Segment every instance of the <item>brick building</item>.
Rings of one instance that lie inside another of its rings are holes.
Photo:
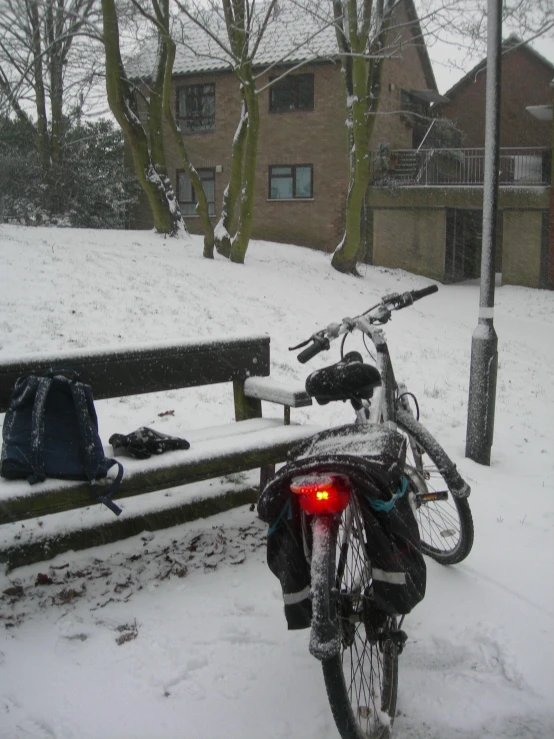
[[[554,66],[534,50],[530,45],[524,44],[515,36],[511,36],[503,43],[501,71],[501,124],[500,147],[551,147],[551,131],[548,122],[531,117],[525,109],[530,106],[538,106],[550,99],[550,84],[554,76]],[[449,100],[434,107],[435,112],[454,121],[463,133],[462,147],[485,147],[486,62],[485,58],[452,87],[444,96]]]
[[[418,272],[445,282],[479,278],[481,262],[486,86],[486,60],[483,60],[446,93],[447,100],[432,107],[433,116],[451,119],[461,131],[461,141],[454,145],[437,145],[429,135],[422,148],[392,152],[399,163],[392,177],[394,188],[374,187],[370,189],[371,215],[368,260],[375,264]],[[531,48],[512,36],[502,46],[499,184],[496,253],[496,269],[503,283],[548,288],[554,287],[554,225],[554,200],[551,195],[553,127],[551,116],[544,114],[552,97],[554,66]]]
[[[254,238],[299,244],[327,251],[333,251],[342,236],[344,209],[348,177],[346,106],[334,29],[330,27],[313,37],[309,45],[298,48],[298,38],[310,35],[309,16],[288,23],[285,10],[281,10],[256,57],[257,85],[259,92],[260,123],[253,233]],[[237,80],[220,51],[199,28],[187,26],[187,46],[179,45],[174,67],[173,90],[174,109],[191,160],[203,179],[214,221],[219,217],[223,193],[228,181],[232,142],[240,116],[240,100]],[[404,0],[396,12],[394,24],[403,38],[402,54],[384,61],[381,106],[372,141],[372,148],[385,141],[392,147],[411,147],[413,139],[413,124],[398,114],[408,98],[428,107],[430,102],[440,100],[430,62],[424,45],[412,0]],[[169,135],[165,138],[168,168],[189,230],[194,233],[200,230],[199,218],[195,215],[195,196],[186,175],[181,169],[175,145]],[[134,226],[151,227],[148,208],[140,207]],[[266,87],[271,79],[301,64],[276,85]],[[150,68],[145,54],[141,61],[147,77]],[[277,68],[274,64],[283,58],[286,62]]]

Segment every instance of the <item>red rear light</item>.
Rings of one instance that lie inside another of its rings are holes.
[[[290,485],[291,491],[299,496],[300,507],[308,514],[332,514],[341,512],[348,506],[350,495],[350,486],[347,478],[341,475],[320,474],[322,475],[310,475],[293,478]]]

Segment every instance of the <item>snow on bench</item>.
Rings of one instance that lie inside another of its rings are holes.
[[[83,381],[91,385],[95,399],[100,399],[225,383],[232,384],[236,423],[200,429],[184,429],[176,434],[186,437],[191,445],[190,450],[170,452],[144,460],[121,458],[126,470],[115,500],[163,490],[259,468],[261,486],[273,472],[275,463],[284,461],[294,445],[319,431],[320,427],[290,424],[290,409],[310,405],[312,401],[302,388],[276,382],[270,376],[270,337],[257,335],[233,338],[188,340],[177,343],[150,344],[138,347],[114,347],[13,358],[0,360],[0,413],[6,410],[15,380],[22,374],[39,373],[55,365],[70,367],[78,373]],[[7,524],[90,506],[95,502],[88,484],[50,479],[31,487],[26,481],[8,481],[0,478],[0,524]],[[32,562],[47,552],[50,557],[70,544],[74,549],[89,546],[86,536],[78,540],[61,536],[56,546],[51,542],[44,546],[42,554],[29,554]],[[190,511],[186,512],[186,491],[175,499],[180,512],[173,519],[165,515],[159,526],[168,526],[190,518]],[[112,541],[128,536],[124,513],[109,523],[110,534],[101,536]],[[284,406],[284,419],[262,418],[262,401]],[[245,503],[243,495],[237,503],[217,486],[227,508]],[[142,515],[142,523],[133,525],[133,534],[140,524],[153,529],[152,517]],[[199,515],[209,515],[209,506],[205,505]],[[100,488],[110,483],[109,479],[98,483]],[[224,510],[220,499],[215,510]],[[0,553],[0,559],[6,559],[5,551]]]

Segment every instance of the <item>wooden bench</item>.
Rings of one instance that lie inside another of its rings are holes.
[[[261,485],[273,473],[275,463],[284,461],[289,450],[299,441],[318,431],[318,426],[290,425],[290,409],[310,405],[312,401],[303,389],[289,387],[270,378],[270,338],[264,335],[239,338],[191,340],[176,344],[160,344],[96,351],[84,350],[28,357],[15,361],[0,360],[0,412],[6,411],[15,381],[19,376],[43,371],[53,366],[70,367],[78,372],[82,380],[92,386],[95,400],[224,383],[232,384],[235,414],[235,423],[201,429],[182,428],[178,435],[188,439],[191,444],[190,450],[171,452],[142,461],[120,457],[126,471],[115,500],[254,469],[261,468]],[[174,510],[135,517],[126,516],[125,509],[119,519],[111,514],[96,539],[69,533],[46,546],[38,544],[24,555],[23,561],[34,561],[71,548],[83,548],[102,542],[118,540],[147,529],[160,528],[223,510],[255,499],[252,488],[241,495],[220,495],[218,500],[205,500],[203,506],[191,506],[184,492]],[[89,506],[96,502],[87,483],[49,479],[32,487],[24,480],[10,482],[0,477],[0,524],[6,524]],[[262,418],[262,401],[280,404],[284,409],[283,418]],[[13,552],[3,551],[0,559],[14,566]],[[110,446],[106,451],[107,456],[114,456]]]

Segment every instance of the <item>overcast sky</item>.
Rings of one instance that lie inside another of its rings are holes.
[[[482,57],[478,57],[468,61],[464,61],[465,51],[458,49],[454,46],[441,43],[437,43],[429,47],[428,51],[430,56],[439,92],[444,95],[464,74],[468,72],[480,61]],[[554,39],[550,38],[536,39],[531,45],[534,49],[554,65]],[[504,39],[509,36],[509,28],[503,34]],[[448,62],[453,61],[458,67]]]

